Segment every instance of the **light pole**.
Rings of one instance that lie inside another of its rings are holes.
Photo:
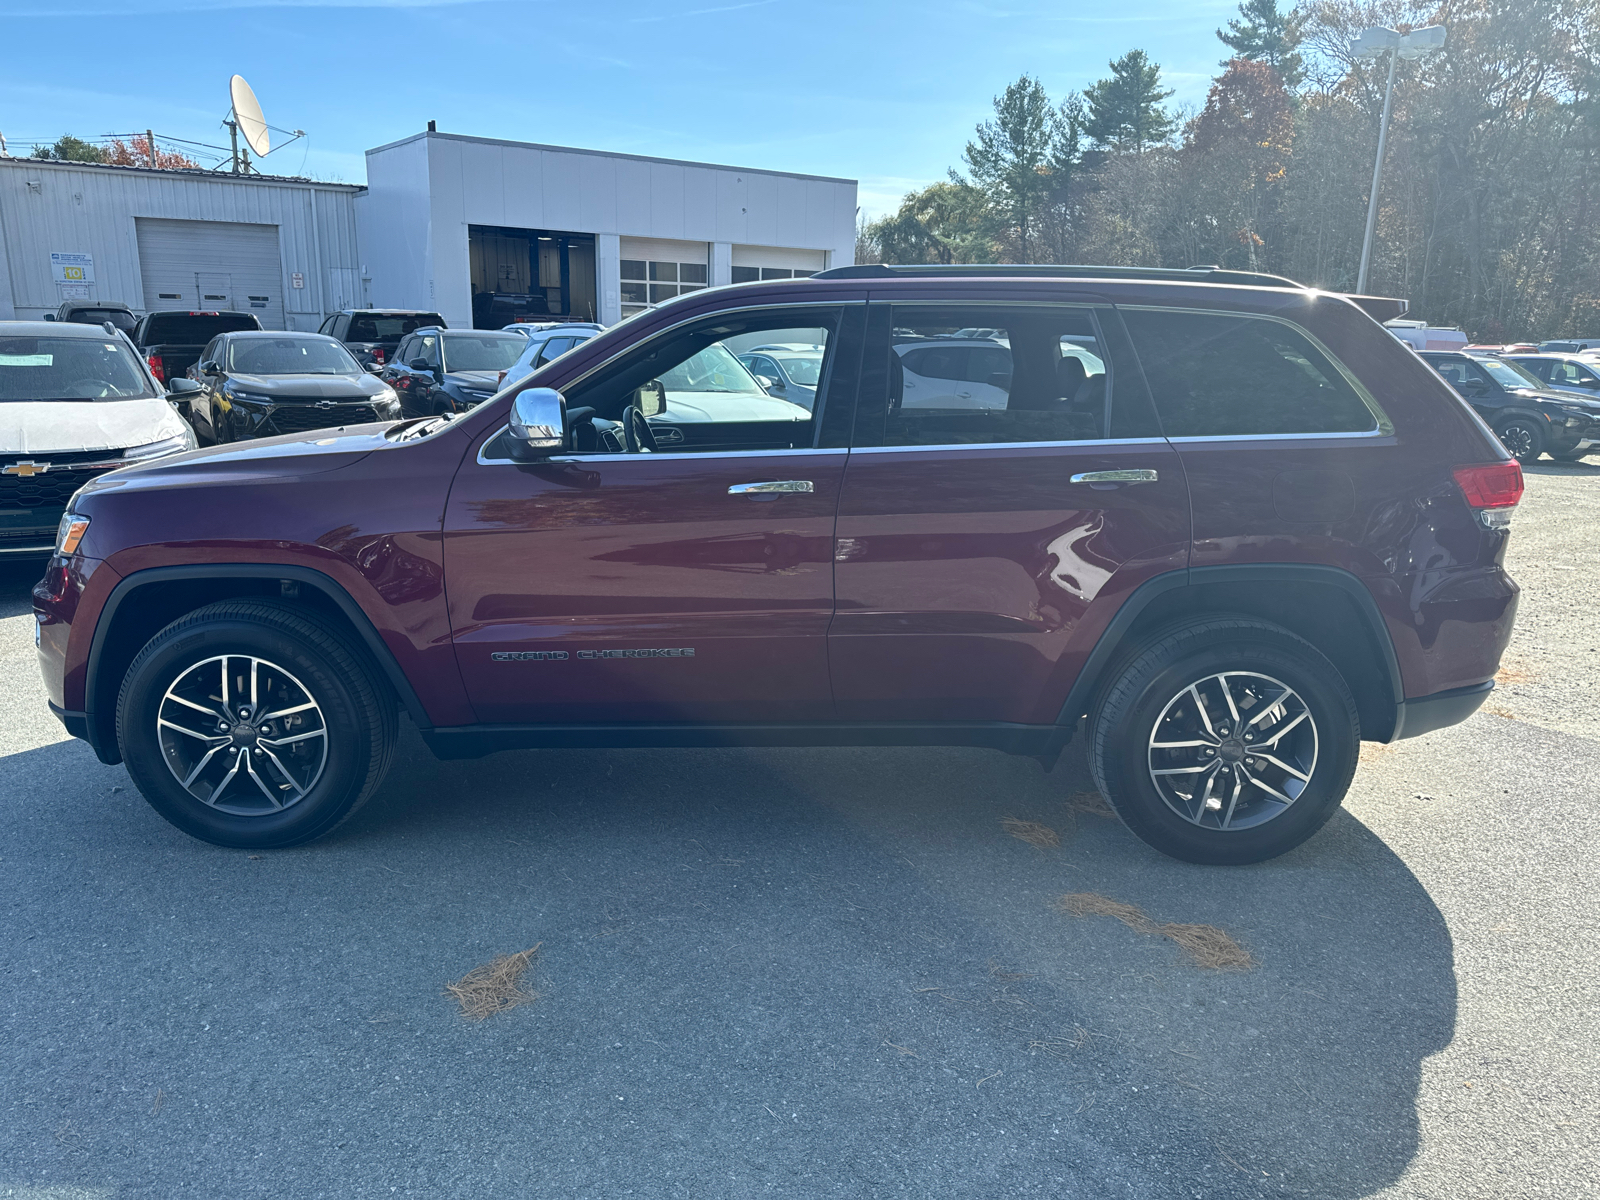
[[[1372,182],[1356,291],[1364,294],[1366,290],[1377,212],[1380,180],[1392,104],[1392,97],[1398,61],[1417,59],[1444,48],[1446,28],[1435,24],[1402,34],[1386,27],[1372,27],[1365,30],[1352,42],[1350,48],[1354,57],[1378,59],[1385,53],[1390,53],[1390,64]]]

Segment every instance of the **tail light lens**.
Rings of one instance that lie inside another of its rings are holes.
[[[165,384],[167,380],[163,360],[160,355],[150,354],[147,358],[147,363],[156,381]]]
[[[386,352],[382,347],[371,350],[371,356],[375,362],[381,364],[385,362]]]
[[[1500,529],[1509,527],[1512,511],[1521,499],[1524,489],[1524,481],[1520,464],[1514,460],[1456,467],[1452,473],[1470,507],[1475,511],[1480,522],[1487,528]]]

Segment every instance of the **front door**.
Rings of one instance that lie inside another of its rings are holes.
[[[850,397],[854,383],[846,356],[833,363],[842,308],[809,308],[745,316],[726,314],[663,334],[629,350],[566,388],[571,452],[537,465],[518,465],[507,457],[503,434],[489,433],[464,463],[453,486],[446,514],[444,555],[453,633],[460,668],[480,722],[549,724],[806,722],[833,717],[825,635],[833,609],[833,533],[847,450],[818,446],[820,424],[807,409],[767,395],[736,354],[761,341],[806,341],[826,345],[829,396]]]
[[[872,305],[854,441],[840,499],[836,572],[837,610],[829,641],[840,718],[865,721],[1054,723],[1094,638],[1080,625],[1099,599],[1099,624],[1120,598],[1152,575],[1186,565],[1190,532],[1187,489],[1177,455],[1161,436],[1114,312],[1088,303]],[[983,385],[999,395],[977,395],[968,366],[984,359]],[[931,375],[942,361],[957,378]]]

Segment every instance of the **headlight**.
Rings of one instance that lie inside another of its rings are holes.
[[[224,390],[226,398],[235,402],[243,402],[261,405],[269,405],[273,403],[272,397],[262,394],[256,394],[229,388]]]
[[[123,451],[123,459],[130,461],[143,461],[196,448],[197,443],[192,431],[186,428],[181,434],[143,445],[132,447]]]
[[[70,555],[76,552],[83,536],[89,527],[91,521],[88,517],[74,514],[69,511],[63,515],[59,524],[56,542],[56,555]]]

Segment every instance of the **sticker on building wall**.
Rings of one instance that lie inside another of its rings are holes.
[[[291,287],[295,289],[304,289],[304,274],[299,272],[295,272],[291,274]]]
[[[93,256],[85,253],[51,252],[50,256],[53,278],[59,284],[87,284],[95,282]]]
[[[63,283],[58,286],[59,296],[64,300],[86,300],[90,298],[91,289],[88,284]]]

